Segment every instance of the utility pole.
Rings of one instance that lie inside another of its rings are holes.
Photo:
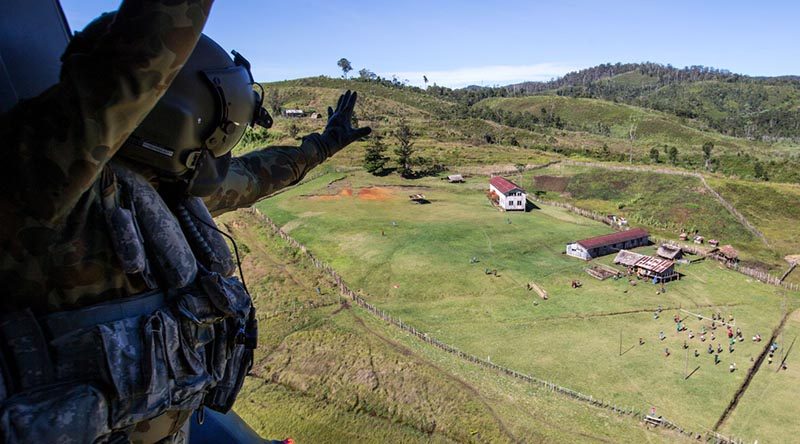
[[[620,334],[619,339],[620,337],[619,346],[619,356],[622,356],[622,330],[620,330]]]
[[[684,380],[688,379],[688,364],[689,350],[690,349],[686,348],[685,368],[684,375]]]

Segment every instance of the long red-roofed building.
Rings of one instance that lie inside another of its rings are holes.
[[[605,255],[615,253],[621,250],[634,248],[647,245],[649,244],[649,233],[645,230],[641,228],[634,228],[632,229],[613,233],[581,240],[567,244],[566,250],[566,254],[586,260]]]
[[[518,185],[500,176],[495,176],[490,179],[489,190],[498,196],[498,205],[505,210],[516,210],[525,211],[526,207],[527,199],[525,191]]]

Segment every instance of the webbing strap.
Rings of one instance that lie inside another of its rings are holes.
[[[45,316],[41,320],[53,337],[58,337],[72,331],[92,327],[96,325],[121,320],[127,318],[150,314],[166,305],[166,297],[162,291],[152,291],[144,294],[123,299],[113,300],[75,310],[58,312]]]

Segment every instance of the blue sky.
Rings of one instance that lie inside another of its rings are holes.
[[[530,80],[545,80],[601,63],[650,61],[682,67],[689,65],[711,66],[749,75],[800,75],[800,2],[794,1],[591,1],[534,1],[500,0],[489,1],[411,0],[388,2],[383,1],[295,0],[277,1],[240,0],[217,0],[204,32],[228,49],[236,49],[251,61],[256,80],[268,81],[318,75],[341,76],[336,61],[343,56],[350,60],[355,71],[365,68],[385,77],[395,76],[421,86],[423,73],[432,82],[457,88],[471,84],[494,85]],[[116,9],[119,0],[62,0],[62,5],[73,30],[79,30],[101,12]]]

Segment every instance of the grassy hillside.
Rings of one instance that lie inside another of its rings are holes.
[[[800,207],[800,200],[796,186],[785,184],[768,184],[717,177],[708,178],[709,184],[735,207],[768,238],[768,246],[751,233],[694,177],[676,176],[644,171],[622,171],[566,165],[556,165],[545,169],[525,174],[517,180],[533,189],[545,191],[544,198],[567,202],[605,214],[617,214],[627,218],[634,224],[643,226],[664,237],[675,239],[681,231],[693,232],[697,230],[707,238],[715,238],[724,244],[729,243],[742,252],[742,259],[779,276],[786,267],[784,256],[800,252],[797,238],[800,233],[792,227]],[[552,178],[563,178],[555,189],[542,181]]]
[[[496,95],[521,92],[531,94],[549,91],[566,96],[601,99],[616,102],[621,102],[667,112],[674,115],[698,120],[724,134],[755,140],[769,140],[792,139],[796,144],[800,135],[800,120],[797,110],[800,105],[800,78],[796,76],[770,77],[751,77],[709,67],[697,66],[679,68],[649,63],[605,64],[570,73],[561,78],[548,82],[529,82],[504,88],[489,89],[489,93]]]
[[[280,108],[296,108],[322,113],[322,118],[285,119],[275,115],[275,127],[268,132],[257,130],[249,133],[241,150],[271,144],[296,144],[299,137],[312,131],[320,131],[324,126],[327,106],[333,105],[343,89],[353,89],[361,94],[355,113],[359,124],[371,126],[376,133],[386,136],[387,145],[391,148],[395,142],[391,136],[401,119],[406,120],[418,137],[419,154],[434,162],[456,165],[467,163],[502,163],[521,164],[536,163],[545,151],[550,158],[561,155],[609,160],[627,160],[631,153],[635,163],[653,163],[649,153],[653,147],[660,151],[659,163],[668,163],[668,150],[675,147],[678,151],[677,165],[692,170],[703,170],[702,144],[709,141],[716,144],[712,155],[716,171],[748,178],[754,177],[757,161],[773,181],[800,181],[800,156],[795,145],[785,142],[770,144],[725,136],[707,128],[699,121],[628,105],[592,99],[579,99],[555,96],[535,96],[519,98],[490,98],[468,107],[449,98],[413,88],[386,85],[381,83],[319,77],[264,84],[267,98],[277,93]],[[541,119],[543,107],[550,116],[560,118],[561,125],[531,124],[532,119]],[[351,166],[360,166],[361,156],[350,155],[346,161]],[[632,123],[637,127],[635,141],[631,143],[629,136]]]
[[[600,124],[610,128],[609,136],[628,139],[632,124],[636,125],[635,135],[637,139],[653,143],[667,143],[683,145],[697,145],[698,149],[704,141],[712,140],[724,148],[741,148],[744,144],[733,138],[725,138],[715,134],[702,131],[695,127],[682,122],[675,116],[632,106],[595,99],[575,98],[550,95],[533,96],[514,98],[493,98],[482,101],[477,106],[509,110],[517,112],[525,112],[535,115],[543,115],[542,108],[548,113],[553,113],[564,121],[567,129],[591,132],[602,132]]]

